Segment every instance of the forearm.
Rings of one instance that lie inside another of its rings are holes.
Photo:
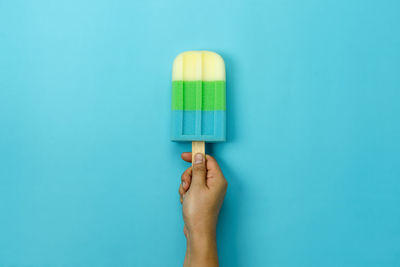
[[[185,259],[184,267],[205,267],[203,266],[212,267],[218,267],[218,259],[217,250],[216,237],[215,232],[208,234],[196,234],[188,235],[187,240],[187,249]]]
[[[187,241],[187,247],[186,251],[185,256],[183,267],[190,267],[189,262],[190,248]]]

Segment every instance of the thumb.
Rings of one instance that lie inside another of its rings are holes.
[[[202,153],[198,153],[194,156],[194,160],[192,166],[192,176],[191,187],[204,186],[206,182],[206,172],[207,174],[206,167],[205,158],[203,154]]]

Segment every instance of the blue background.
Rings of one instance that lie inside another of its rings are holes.
[[[220,53],[226,61],[227,74],[228,142],[206,147],[218,159],[229,182],[229,186],[218,229],[218,242],[221,266],[326,266],[400,266],[400,104],[400,1],[341,0],[329,1],[305,0],[259,1],[125,1],[87,0],[39,1],[1,0],[0,9],[0,267],[46,266],[178,266],[183,262],[185,242],[177,191],[181,174],[188,165],[179,158],[181,152],[190,150],[191,145],[169,142],[171,70],[174,57],[184,50],[207,49]]]

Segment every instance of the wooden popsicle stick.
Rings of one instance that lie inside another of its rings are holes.
[[[205,142],[203,141],[193,141],[192,144],[192,166],[194,162],[194,156],[198,153],[202,153],[205,157]]]

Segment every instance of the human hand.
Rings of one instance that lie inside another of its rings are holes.
[[[199,153],[195,155],[195,161],[192,167],[190,167],[182,174],[181,179],[182,182],[179,188],[180,200],[183,205],[184,233],[186,237],[197,235],[215,237],[216,226],[220,209],[222,205],[227,188],[227,183],[218,164],[214,158],[206,154],[205,160],[203,155]],[[192,162],[192,153],[186,152],[181,155],[182,159],[188,162]]]

